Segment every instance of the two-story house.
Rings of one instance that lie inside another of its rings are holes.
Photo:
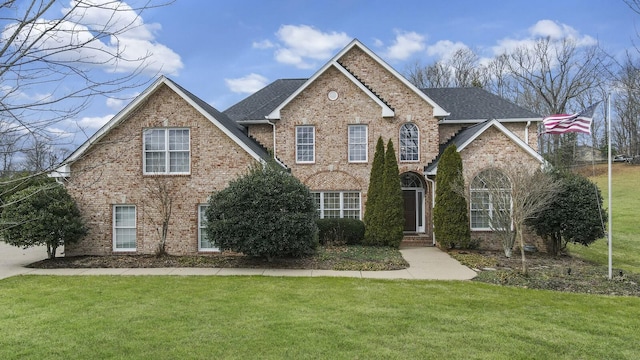
[[[355,39],[308,79],[285,79],[277,80],[223,112],[218,111],[171,80],[162,76],[71,155],[54,175],[64,182],[87,220],[89,233],[81,242],[65,247],[66,255],[128,253],[152,253],[157,249],[161,222],[159,206],[162,191],[172,199],[172,208],[166,250],[172,254],[192,254],[216,250],[214,242],[207,240],[203,233],[203,214],[208,196],[245,172],[250,165],[274,158],[311,189],[316,200],[320,217],[347,217],[361,219],[365,210],[370,172],[377,138],[392,139],[396,149],[405,202],[405,232],[433,241],[432,216],[438,159],[447,144],[455,143],[462,158],[467,185],[473,186],[475,177],[483,171],[499,169],[502,164],[518,164],[524,167],[539,167],[544,160],[536,151],[538,115],[479,88],[419,89]],[[490,198],[476,197],[483,204],[470,204],[471,228],[475,235],[489,238]],[[489,241],[486,247],[499,247]]]

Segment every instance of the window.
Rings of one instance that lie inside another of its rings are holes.
[[[132,205],[115,205],[113,208],[113,251],[136,251],[136,207]]]
[[[205,213],[208,205],[199,205],[198,208],[198,251],[219,251],[219,248],[216,247],[213,241],[209,240],[205,231],[206,227],[206,220]]]
[[[361,197],[359,192],[313,192],[312,194],[316,203],[316,207],[320,218],[347,218],[360,219],[361,209]]]
[[[367,125],[348,125],[348,162],[367,162]]]
[[[408,124],[403,124],[400,130],[400,161],[419,161],[419,133],[418,128],[415,124],[407,123]]]
[[[493,169],[483,171],[474,178],[471,184],[470,190],[471,194],[470,213],[471,228],[474,230],[487,230],[503,228],[511,225],[511,189],[509,180],[502,172]]]
[[[296,163],[313,163],[315,160],[315,130],[314,126],[297,126],[296,129]]]
[[[190,129],[175,129],[169,128],[163,129],[155,128],[153,129],[145,129],[143,133],[144,163],[143,165],[145,174],[189,174],[190,170]]]

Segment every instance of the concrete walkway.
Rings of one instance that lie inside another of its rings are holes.
[[[246,275],[310,277],[346,277],[388,279],[469,280],[475,277],[476,273],[437,248],[433,247],[408,247],[400,250],[403,256],[410,265],[408,269],[389,271],[343,271],[321,270],[281,269],[259,269],[211,268],[101,268],[79,269],[30,269],[23,266],[46,258],[46,248],[39,247],[23,250],[0,242],[0,279],[21,274],[39,275],[166,275],[185,276],[189,275],[204,276],[216,275],[221,276]]]

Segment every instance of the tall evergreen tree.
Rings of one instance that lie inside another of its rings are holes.
[[[470,227],[466,200],[461,191],[464,187],[462,160],[455,145],[451,145],[446,148],[439,161],[436,179],[436,201],[434,209],[434,223],[436,240],[443,248],[452,248],[456,247],[465,248],[469,246],[470,240]]]
[[[399,247],[403,237],[404,223],[404,202],[402,194],[401,183],[393,142],[389,139],[385,154],[383,179],[383,196],[380,202],[383,216],[383,229],[385,246]]]
[[[383,185],[384,175],[385,149],[382,136],[377,140],[376,150],[374,156],[367,195],[366,207],[364,216],[365,230],[365,236],[364,243],[368,245],[382,245],[384,240],[381,236],[382,225],[380,199],[384,193]]]

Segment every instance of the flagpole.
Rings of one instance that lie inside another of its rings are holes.
[[[612,278],[612,169],[611,146],[611,102],[610,104],[611,93],[607,93],[607,121],[608,155],[608,232],[607,230],[608,238],[608,277],[610,281]]]

